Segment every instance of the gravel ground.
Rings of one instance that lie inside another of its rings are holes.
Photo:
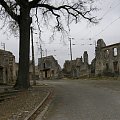
[[[21,92],[14,96],[12,96],[12,98],[6,100],[0,103],[0,120],[24,120],[24,118],[28,116],[32,110],[33,110],[37,107],[47,94],[50,89],[51,88],[43,87],[35,87],[30,90]]]

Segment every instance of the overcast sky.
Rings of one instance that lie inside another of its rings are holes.
[[[85,20],[80,22],[81,23],[75,24],[73,23],[70,27],[72,28],[71,29],[69,37],[74,38],[72,41],[73,45],[72,46],[73,60],[82,56],[84,51],[88,51],[89,59],[89,63],[95,56],[95,41],[96,41],[101,38],[105,41],[106,45],[108,45],[120,42],[120,0],[98,0],[97,5],[101,10],[97,11],[97,13],[94,13],[99,17],[97,18],[102,18],[98,25],[92,25],[88,24]],[[65,60],[70,60],[70,56],[69,41],[67,37],[64,41],[60,41],[59,35],[54,41],[51,42],[49,39],[49,34],[48,36],[49,31],[46,30],[43,34],[42,36],[42,40],[45,42],[42,44],[43,54],[45,57],[46,55],[45,49],[47,49],[47,55],[52,55],[57,59],[59,64],[63,67],[63,62],[64,64]],[[1,29],[0,34],[1,35],[0,42],[6,43],[5,44],[5,49],[12,52],[15,56],[16,58],[16,62],[18,62],[19,56],[19,42],[18,38],[15,38],[6,34],[3,34],[3,32]],[[40,58],[40,53],[39,46],[36,42],[38,41],[36,36],[35,39],[34,45],[35,49],[35,59],[37,64],[37,60],[39,56]],[[0,49],[3,49],[3,46],[0,46]]]

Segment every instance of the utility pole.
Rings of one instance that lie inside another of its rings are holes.
[[[33,74],[32,79],[33,77],[33,85],[36,85],[35,74],[35,63],[34,56],[34,52],[33,39],[33,28],[31,26],[31,39],[32,51],[32,62],[33,72],[32,76]]]
[[[5,43],[2,43],[1,41],[1,45],[3,48],[5,52]]]
[[[47,58],[47,49],[45,49],[46,55]]]
[[[43,79],[43,70],[42,72],[43,68],[43,64],[42,53],[43,55],[42,50],[43,52],[42,47],[40,43],[40,48],[41,60],[41,79]]]
[[[70,43],[70,52],[71,62],[72,60],[72,46],[71,45],[72,45],[71,41],[72,42],[71,40],[75,38],[69,38]]]
[[[94,43],[95,45],[95,49],[97,47],[96,43],[96,39]]]
[[[42,46],[40,44],[40,48],[41,58],[42,60]]]
[[[3,58],[1,62],[3,65],[3,72],[2,79],[5,84],[6,80],[7,82],[8,80],[5,74],[6,72],[5,73],[6,65],[6,56],[5,47],[5,43],[1,42],[1,46],[2,46],[4,50],[3,55],[2,59]]]

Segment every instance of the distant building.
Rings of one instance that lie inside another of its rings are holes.
[[[64,76],[64,77],[68,77],[77,78],[85,76],[89,77],[90,73],[90,65],[88,63],[88,55],[86,50],[83,55],[84,56],[80,58],[76,58],[76,60],[71,60],[73,61],[67,60],[65,61],[63,70]]]
[[[0,83],[6,83],[4,84],[15,82],[16,78],[15,62],[15,57],[11,52],[3,50],[0,50]]]
[[[95,58],[95,75],[98,76],[104,75],[107,76],[120,76],[120,43],[118,43],[106,46],[105,42],[101,39],[100,38],[97,42],[97,45],[95,53],[96,53]]]
[[[38,61],[38,67],[40,74],[40,78],[43,79],[56,79],[61,77],[61,68],[57,61],[58,60],[54,60],[56,59],[52,56],[46,56],[48,57],[39,58]]]
[[[81,62],[80,63],[80,58],[75,59],[77,60],[71,60],[73,61],[67,60],[66,60],[64,64],[63,71],[64,77],[72,78],[76,78],[80,76],[80,67],[79,66]]]

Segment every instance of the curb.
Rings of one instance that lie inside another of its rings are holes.
[[[43,117],[44,119],[46,112],[47,112],[52,101],[52,99],[50,99],[44,108],[40,113],[35,119],[36,120],[42,120]]]
[[[49,92],[47,94],[40,104],[27,116],[24,120],[35,120],[36,119],[38,115],[42,113],[43,110],[44,112],[44,109],[42,110],[39,109],[43,107],[46,108],[47,105],[45,105],[48,100],[49,102],[49,98],[51,98],[53,91],[53,90]]]

